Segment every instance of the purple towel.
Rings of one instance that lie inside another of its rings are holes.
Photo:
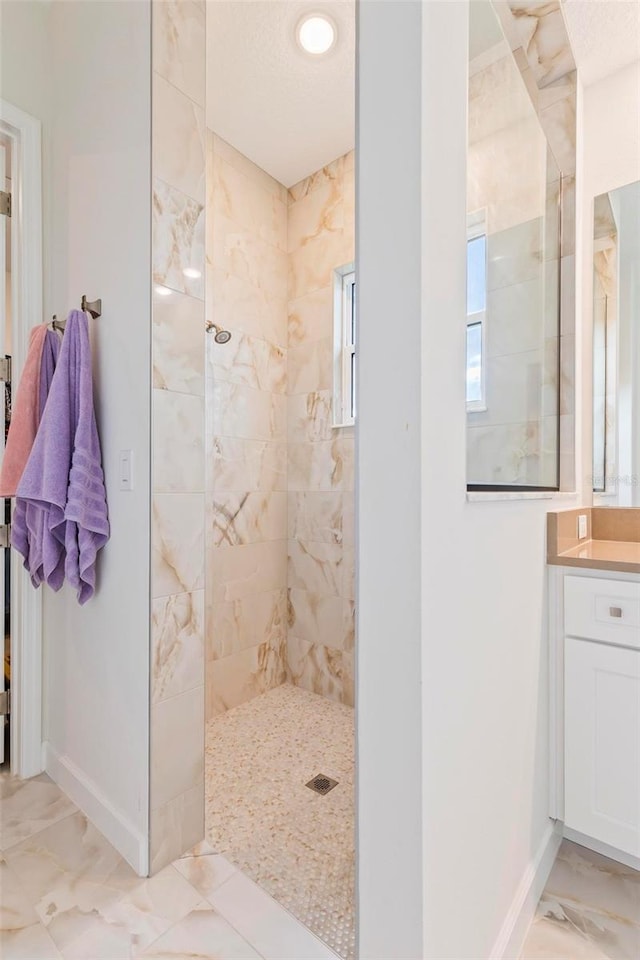
[[[91,358],[87,317],[82,311],[73,310],[68,317],[59,357],[35,442],[17,491],[18,496],[40,506],[45,513],[43,543],[43,574],[47,584],[59,590],[65,576],[77,591],[79,603],[83,604],[94,594],[96,555],[109,538],[109,526],[100,447],[94,412]]]
[[[28,570],[34,587],[38,587],[44,580],[43,561],[44,511],[40,505],[17,497],[12,519],[11,536],[11,545],[20,552],[24,559],[24,566]],[[61,337],[56,333],[47,329],[44,341],[40,367],[38,425],[41,421],[60,351]]]

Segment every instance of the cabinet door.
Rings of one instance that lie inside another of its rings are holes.
[[[640,856],[640,651],[566,637],[565,644],[565,822],[568,827],[636,856]]]

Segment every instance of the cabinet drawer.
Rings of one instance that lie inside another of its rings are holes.
[[[565,635],[632,647],[640,649],[640,582],[568,576],[564,577],[564,623]]]

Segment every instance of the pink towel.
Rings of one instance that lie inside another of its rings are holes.
[[[42,356],[48,325],[44,324],[31,329],[28,352],[22,377],[16,395],[12,410],[12,416],[0,476],[0,497],[12,497],[16,495],[16,491],[32,449],[39,424],[40,413],[39,406],[40,370]]]

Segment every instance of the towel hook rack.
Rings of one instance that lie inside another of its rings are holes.
[[[86,295],[83,295],[81,301],[81,309],[87,312],[95,319],[101,317],[102,313],[102,303],[101,298],[91,301],[87,300]]]
[[[102,316],[102,302],[101,298],[89,302],[84,294],[81,299],[81,310],[90,314],[92,318],[96,319]],[[60,321],[57,320],[57,316],[55,313],[52,317],[52,325],[54,329],[64,332],[66,320]]]

